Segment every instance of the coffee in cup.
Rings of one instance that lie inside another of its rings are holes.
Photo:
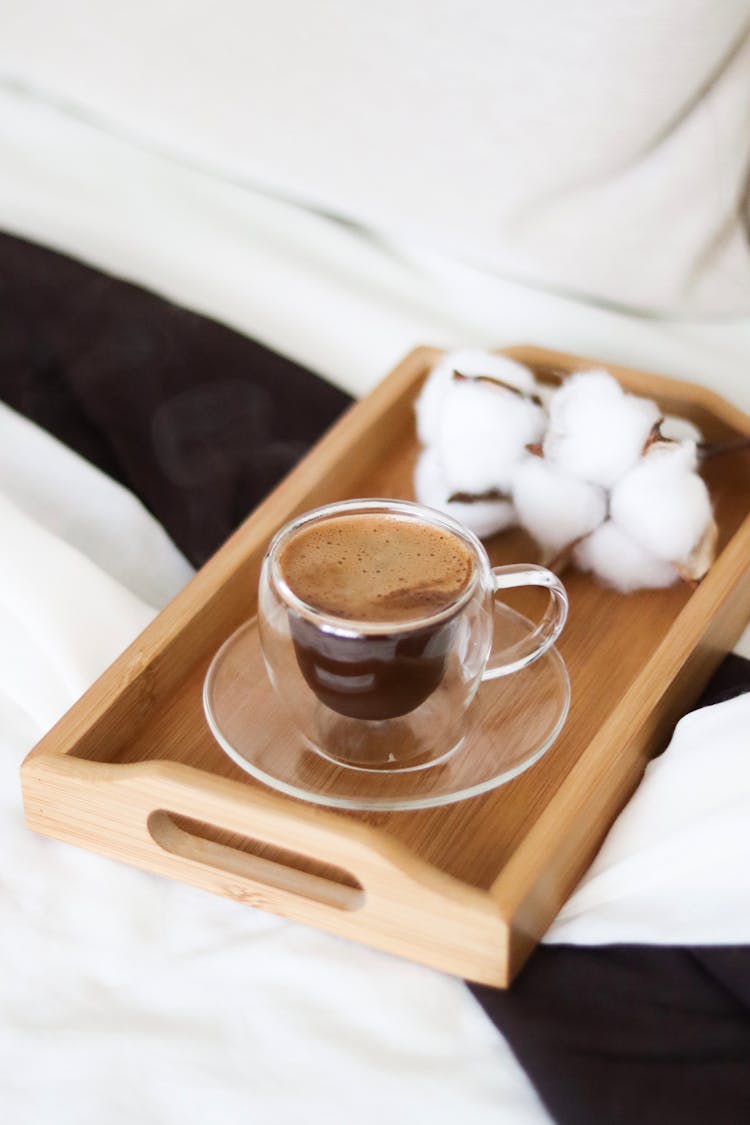
[[[307,747],[335,764],[368,771],[420,770],[444,761],[462,745],[470,706],[482,682],[524,669],[551,646],[564,626],[568,599],[558,577],[534,563],[494,567],[477,537],[445,514],[403,500],[366,499],[337,502],[302,514],[280,529],[271,541],[263,561],[258,592],[258,624],[265,665],[271,684]],[[501,590],[533,585],[546,589],[549,601],[541,620],[507,648],[494,648],[494,602]]]
[[[362,720],[384,720],[403,716],[421,705],[440,684],[452,646],[456,622],[475,575],[474,556],[463,540],[449,529],[391,512],[343,513],[303,527],[285,543],[278,557],[279,574],[287,587],[303,606],[326,619],[321,622],[303,613],[290,612],[290,629],[299,666],[306,682],[323,705],[344,716]]]

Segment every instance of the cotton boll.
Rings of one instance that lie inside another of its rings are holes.
[[[536,394],[538,389],[530,369],[506,357],[478,349],[459,349],[445,354],[432,370],[424,384],[415,404],[418,438],[423,445],[431,444],[437,440],[440,414],[445,394],[452,384],[454,371],[466,376],[486,376],[498,379],[528,394]]]
[[[599,526],[607,517],[607,500],[605,492],[601,487],[564,474],[555,466],[537,456],[529,456],[514,470],[512,494],[519,522],[547,552],[556,553]]]
[[[414,482],[415,495],[418,502],[448,514],[482,539],[515,524],[515,514],[512,503],[502,500],[480,501],[469,503],[449,501],[450,492],[444,477],[437,452],[433,447],[422,451],[415,467]]]
[[[663,588],[673,585],[680,576],[672,564],[647,553],[611,520],[607,520],[576,547],[573,554],[574,563],[582,570],[591,572],[603,582],[624,593],[640,588]]]
[[[660,410],[653,401],[626,394],[610,374],[602,370],[573,374],[552,397],[549,404],[549,425],[543,444],[545,458],[572,475],[610,489],[622,475],[635,464],[654,425],[660,418]]]
[[[540,441],[545,425],[545,412],[529,399],[508,390],[480,380],[460,380],[452,383],[443,400],[438,433],[437,447],[447,484],[450,492],[482,493],[491,489],[510,490],[512,471],[525,454],[526,444]]]
[[[660,426],[660,435],[665,439],[680,442],[689,441],[700,443],[703,439],[702,431],[690,420],[673,415],[665,415],[662,420]]]
[[[437,440],[440,414],[445,395],[452,383],[454,367],[448,362],[447,358],[435,366],[427,378],[415,402],[415,408],[417,435],[422,445],[428,445]]]
[[[611,515],[618,525],[645,550],[661,559],[679,563],[686,560],[698,543],[712,519],[711,501],[705,483],[695,471],[697,463],[696,448],[694,442],[676,443],[658,442],[652,446],[639,463],[626,474],[613,490],[611,500]]]

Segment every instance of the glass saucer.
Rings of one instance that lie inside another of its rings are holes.
[[[441,761],[420,770],[374,771],[339,765],[309,747],[290,720],[267,678],[255,618],[232,634],[214,657],[204,681],[203,701],[208,724],[219,745],[238,766],[267,786],[301,800],[340,809],[389,811],[422,809],[448,804],[485,793],[524,772],[548,752],[565,724],[570,702],[570,685],[565,663],[554,648],[525,669],[483,684],[467,714],[466,734],[460,746]],[[495,651],[500,651],[521,639],[534,626],[526,619],[500,602],[495,602]]]

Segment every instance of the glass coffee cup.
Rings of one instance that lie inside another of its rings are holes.
[[[264,559],[259,586],[258,619],[264,662],[273,687],[307,745],[338,765],[373,771],[423,769],[444,760],[462,745],[469,708],[482,682],[513,674],[539,658],[555,641],[564,627],[568,604],[564,586],[550,570],[531,564],[492,567],[484,547],[475,535],[447,515],[411,502],[366,498],[327,505],[297,517],[275,534]],[[550,599],[540,623],[509,648],[493,653],[494,600],[499,590],[525,586],[545,587]]]

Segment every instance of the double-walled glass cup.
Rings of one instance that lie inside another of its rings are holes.
[[[557,640],[567,617],[567,597],[563,585],[550,570],[531,564],[492,567],[484,547],[475,535],[446,515],[410,502],[366,498],[333,504],[310,511],[290,522],[275,535],[264,558],[259,587],[258,618],[264,661],[273,687],[308,746],[338,765],[375,771],[421,769],[444,760],[462,744],[466,725],[466,714],[482,682],[513,674],[539,658]],[[367,621],[336,617],[301,599],[289,585],[280,563],[284,550],[304,529],[360,514],[390,517],[395,535],[400,521],[411,521],[455,535],[472,561],[468,579],[453,603],[408,621]],[[525,586],[545,587],[550,599],[540,623],[509,648],[493,652],[494,600],[500,590]]]

